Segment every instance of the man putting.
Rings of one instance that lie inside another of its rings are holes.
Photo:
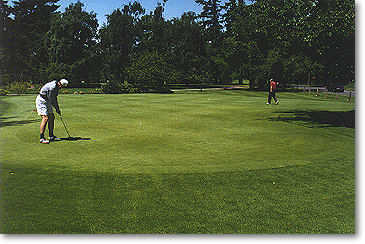
[[[270,79],[269,84],[269,89],[268,102],[265,104],[271,104],[272,97],[274,99],[275,103],[276,104],[280,103],[279,102],[276,97],[277,86],[279,85],[279,82],[275,81],[272,79]]]
[[[52,141],[57,141],[62,139],[56,137],[53,132],[54,128],[54,121],[55,117],[54,115],[52,106],[55,108],[57,113],[61,116],[61,111],[60,111],[57,98],[59,89],[68,85],[68,81],[66,79],[62,79],[59,81],[52,81],[44,85],[41,89],[39,94],[36,99],[36,106],[38,114],[43,118],[40,125],[40,143],[44,144],[48,144]],[[44,134],[47,123],[48,123],[49,136],[49,140],[45,140]]]

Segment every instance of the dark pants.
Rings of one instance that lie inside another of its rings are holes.
[[[276,103],[277,103],[276,92],[277,91],[271,91],[273,92],[269,92],[268,101],[269,104],[271,104],[271,99],[273,98],[275,102]]]

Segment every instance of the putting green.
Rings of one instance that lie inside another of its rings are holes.
[[[348,104],[344,98],[307,96],[297,93],[280,93],[280,106],[266,106],[266,92],[234,91],[221,91],[185,92],[167,95],[153,94],[129,95],[60,95],[59,99],[64,119],[72,137],[88,138],[92,140],[64,141],[43,145],[39,143],[39,116],[33,111],[35,96],[16,96],[0,97],[0,173],[1,179],[0,232],[10,234],[81,234],[114,233],[145,234],[158,233],[249,234],[334,234],[355,233],[355,151],[354,104]],[[55,134],[60,137],[68,137],[61,122],[57,118]]]
[[[1,152],[3,164],[13,169],[37,167],[84,172],[109,172],[117,174],[184,173],[196,173],[225,172],[244,170],[268,169],[316,163],[324,159],[336,158],[354,145],[344,145],[341,138],[353,136],[354,129],[331,127],[312,127],[310,122],[297,120],[294,113],[305,106],[307,110],[331,110],[335,111],[351,110],[353,105],[338,101],[312,100],[296,94],[282,94],[281,105],[265,105],[266,94],[260,93],[221,91],[222,92],[163,95],[150,94],[132,95],[60,95],[59,100],[64,119],[72,136],[92,139],[85,141],[65,141],[42,145],[38,143],[40,119],[34,111],[35,96],[19,96],[2,98],[2,102],[8,103],[7,110],[1,117]],[[61,122],[57,118],[55,133],[58,137],[68,137]]]

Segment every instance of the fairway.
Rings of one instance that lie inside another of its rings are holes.
[[[265,105],[267,93],[244,91],[208,91],[204,92],[180,92],[168,95],[154,94],[119,95],[59,95],[59,101],[64,120],[72,136],[91,140],[64,141],[43,145],[39,143],[39,131],[40,117],[35,113],[34,95],[0,97],[0,122],[1,218],[0,229],[1,233],[256,233],[355,233],[355,147],[354,104],[345,103],[344,98],[315,97],[296,93],[279,93],[280,105]],[[60,120],[56,115],[55,136],[68,137]]]

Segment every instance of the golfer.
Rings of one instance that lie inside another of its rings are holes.
[[[279,102],[277,98],[276,99],[276,94],[277,88],[279,84],[279,82],[275,81],[272,79],[270,79],[269,84],[269,89],[268,102],[265,104],[271,104],[271,99],[273,98],[275,102],[275,104],[278,104]]]
[[[38,114],[43,118],[40,125],[40,143],[47,144],[51,141],[57,141],[62,139],[56,137],[53,132],[54,128],[54,121],[55,117],[54,115],[52,106],[55,108],[57,113],[61,116],[61,111],[60,111],[57,99],[58,93],[61,88],[68,85],[68,81],[66,79],[62,79],[59,81],[53,81],[49,82],[42,87],[39,94],[36,99],[36,106]],[[45,140],[44,134],[47,123],[48,123],[49,136],[49,140]]]

